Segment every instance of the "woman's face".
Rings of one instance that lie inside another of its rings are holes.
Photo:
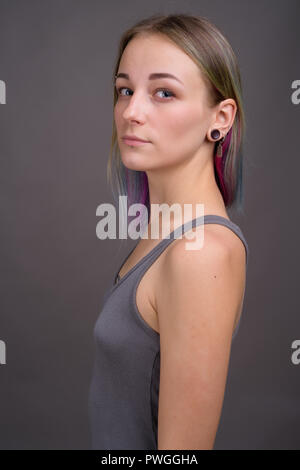
[[[120,77],[116,79],[116,88],[118,92],[118,98],[114,110],[114,116],[119,147],[123,163],[127,168],[144,171],[167,168],[181,163],[195,156],[204,142],[207,131],[212,121],[214,108],[209,107],[209,100],[208,91],[197,66],[185,53],[165,36],[159,34],[151,35],[140,35],[132,39],[124,50],[117,75],[126,73],[126,77]],[[125,142],[122,137],[126,134],[135,136],[149,142],[138,146],[132,146]],[[163,77],[151,79],[151,75],[156,73],[170,74],[177,78]]]

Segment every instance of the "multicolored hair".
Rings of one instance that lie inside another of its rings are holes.
[[[185,14],[172,14],[168,15],[154,15],[140,21],[123,33],[120,40],[118,54],[113,73],[113,85],[117,73],[123,52],[130,40],[140,33],[161,33],[169,38],[187,54],[194,61],[201,71],[210,92],[212,106],[216,105],[223,100],[230,98],[234,100],[237,106],[234,122],[223,143],[223,158],[216,157],[218,142],[216,142],[214,150],[214,169],[215,177],[226,207],[235,207],[238,211],[242,211],[243,199],[243,186],[242,181],[243,171],[242,147],[245,130],[245,120],[242,99],[242,91],[241,80],[238,63],[232,47],[220,31],[206,18],[193,16]],[[107,177],[112,189],[114,199],[119,203],[119,196],[127,196],[127,205],[139,203],[144,204],[148,211],[148,222],[150,215],[150,207],[148,181],[146,172],[132,170],[125,167],[121,159],[114,119],[110,152],[107,169]],[[114,107],[118,98],[116,90],[114,86]]]

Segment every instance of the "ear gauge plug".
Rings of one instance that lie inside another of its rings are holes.
[[[211,138],[215,140],[219,139],[220,135],[220,131],[217,129],[213,129],[215,130],[212,130],[211,134]]]

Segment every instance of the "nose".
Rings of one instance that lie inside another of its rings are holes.
[[[138,94],[136,91],[134,94],[130,96],[127,102],[127,104],[123,112],[123,118],[126,120],[132,121],[143,122],[145,118],[146,106],[146,102],[145,98],[143,98],[142,94]]]

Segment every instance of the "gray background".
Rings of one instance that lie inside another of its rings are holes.
[[[244,216],[230,213],[232,220],[240,226],[249,244],[250,256],[243,315],[239,331],[233,345],[222,415],[215,445],[215,449],[295,449],[300,447],[300,367],[291,363],[292,341],[300,338],[299,303],[299,209],[299,147],[298,138],[300,106],[291,102],[291,83],[300,78],[299,61],[299,1],[154,1],[46,0],[32,1],[0,0],[0,79],[7,83],[7,103],[0,106],[1,313],[0,320],[0,338],[7,343],[7,363],[0,366],[0,448],[5,449],[90,449],[90,441],[87,410],[87,396],[94,355],[92,330],[100,310],[102,298],[123,258],[132,246],[132,241],[122,245],[118,239],[101,241],[96,236],[96,209],[99,204],[113,201],[106,179],[106,167],[109,151],[113,113],[110,81],[120,35],[137,20],[155,13],[187,13],[206,16],[220,28],[230,41],[238,57],[242,74],[247,122]]]

